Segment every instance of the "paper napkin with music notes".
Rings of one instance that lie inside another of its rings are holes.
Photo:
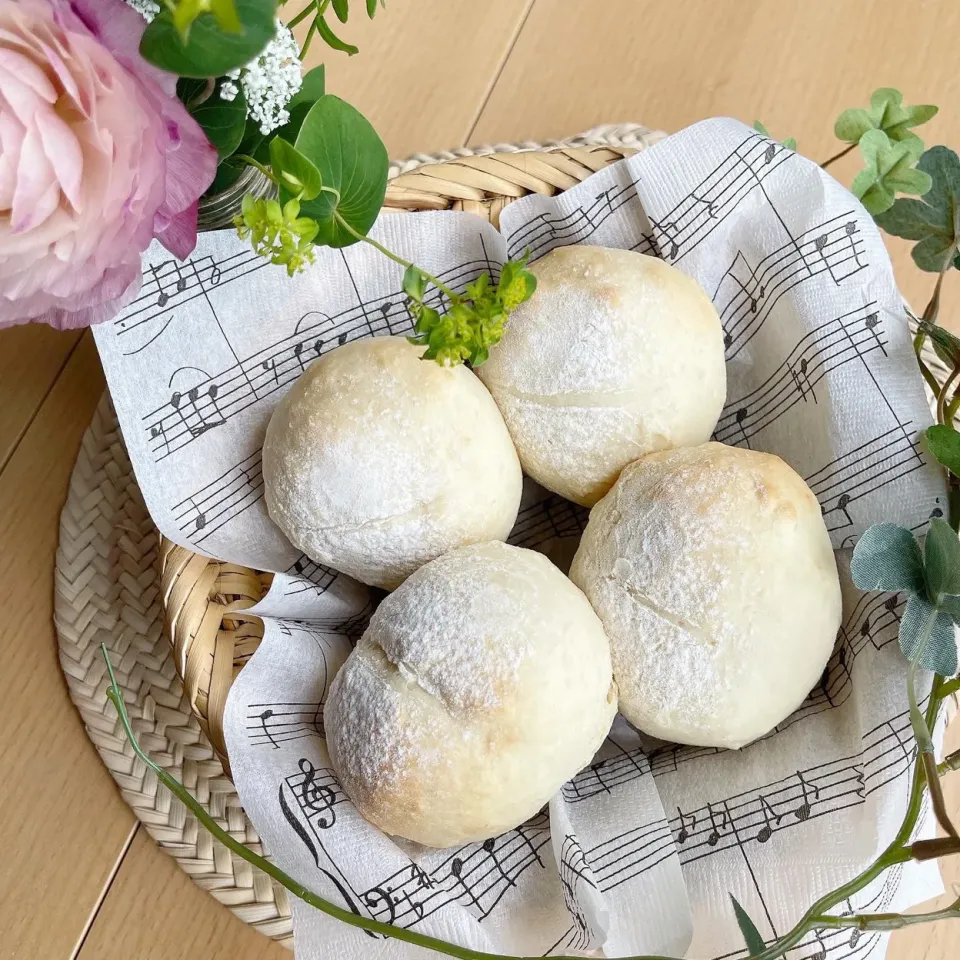
[[[499,231],[464,212],[381,216],[376,237],[457,288],[528,248],[535,259],[558,245],[584,243],[635,249],[664,258],[697,279],[713,298],[725,330],[729,397],[715,439],[777,453],[803,475],[819,500],[837,552],[844,593],[844,618],[836,650],[819,685],[800,709],[760,741],[736,753],[650,742],[619,721],[597,757],[532,820],[494,840],[449,851],[429,850],[386,837],[359,817],[337,781],[325,748],[322,711],[326,688],[373,609],[367,589],[297,553],[270,522],[264,507],[259,444],[275,403],[313,359],[349,339],[410,331],[398,267],[362,244],[340,251],[318,250],[317,264],[292,281],[229,234],[204,235],[184,265],[151,247],[138,300],[94,332],[132,461],[152,517],[165,536],[204,554],[278,573],[259,610],[265,621],[265,639],[232,687],[224,722],[234,778],[245,807],[275,861],[307,886],[351,911],[492,953],[745,957],[728,894],[742,902],[768,942],[789,929],[809,903],[863,869],[891,839],[903,815],[912,742],[896,635],[903,598],[860,594],[849,581],[849,548],[870,523],[886,519],[918,530],[947,507],[939,475],[917,438],[930,420],[890,262],[873,222],[852,195],[810,161],[733,120],[710,120],[693,126],[551,198],[533,195],[506,207]],[[294,901],[295,945],[301,959],[428,956],[422,949],[365,934]],[[585,521],[585,511],[529,483],[511,541],[568,561]],[[890,872],[840,908],[849,912],[897,909],[940,892],[936,867],[911,865]],[[805,938],[790,958],[877,960],[886,936],[839,929]]]

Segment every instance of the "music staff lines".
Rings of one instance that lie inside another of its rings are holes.
[[[909,431],[913,421],[905,421],[869,440],[826,464],[817,471],[804,478],[819,501],[830,533],[854,525],[848,509],[852,503],[925,466],[925,462],[917,445],[911,438]],[[841,514],[843,519],[839,517],[830,518],[831,514]]]
[[[207,271],[206,284],[213,289],[267,266],[268,262],[248,248],[217,261],[208,255],[195,259],[191,258],[184,263],[171,259],[145,268],[145,281],[138,296],[114,323],[118,338],[130,333],[145,323],[203,296],[207,289],[201,276],[201,269]]]
[[[589,946],[593,936],[579,902],[578,889],[582,886],[597,890],[598,886],[582,847],[576,837],[568,834],[561,843],[559,870],[559,876],[566,908],[574,919],[577,935],[566,946],[576,949],[585,949]]]
[[[551,842],[546,814],[542,814],[505,835],[456,850],[437,867],[428,872],[412,862],[365,892],[361,897],[375,918],[403,927],[410,927],[449,904],[458,903],[467,907],[480,921],[490,915],[505,894],[516,885],[522,874],[535,865],[545,868],[540,851]]]
[[[508,539],[508,544],[533,549],[555,538],[574,537],[580,536],[585,528],[588,514],[588,510],[556,495],[550,496],[521,510]]]
[[[562,215],[555,215],[545,211],[530,220],[509,237],[508,248],[510,258],[515,259],[529,249],[533,260],[538,259],[546,250],[558,245],[569,245],[583,241],[592,235],[612,213],[631,201],[639,202],[634,182],[623,185],[610,187],[596,195],[589,206],[582,206]]]
[[[827,374],[849,362],[863,357],[875,350],[885,351],[887,343],[878,330],[878,316],[874,300],[863,306],[833,319],[808,332],[797,343],[780,366],[752,391],[727,403],[717,425],[713,438],[721,442],[751,447],[749,440],[800,402],[817,404],[824,398],[817,395],[816,387]]]
[[[142,418],[150,450],[156,463],[187,445],[210,429],[224,425],[234,416],[291,383],[302,373],[309,362],[336,346],[370,335],[408,333],[413,327],[404,296],[398,293],[364,301],[331,317],[318,311],[310,311],[302,317],[293,333],[213,375],[197,367],[193,383],[185,383],[171,394],[171,399]],[[478,259],[461,264],[442,274],[441,279],[455,288],[465,285],[487,266],[487,261]]]
[[[762,188],[763,180],[783,163],[789,161],[795,155],[781,145],[755,133],[744,140],[680,202],[657,221],[650,218],[662,257],[673,264],[681,259],[707,239],[731,212],[756,188]]]
[[[246,720],[248,742],[253,746],[270,746],[275,749],[280,749],[280,744],[317,735],[325,739],[322,715],[323,702],[289,702],[291,703],[250,704]],[[332,785],[322,778],[320,782],[338,791],[338,797],[333,803],[343,802],[346,798],[336,781],[331,770],[325,773],[334,778]]]
[[[251,455],[172,507],[173,518],[182,532],[190,537],[191,541],[198,544],[262,498],[264,485],[261,467],[261,453],[259,449]]]
[[[317,595],[322,595],[340,574],[330,568],[313,561],[305,555],[301,554],[285,572],[289,575],[298,577],[307,582],[299,583],[287,589],[287,595],[297,594],[310,590],[315,591]]]
[[[613,788],[632,782],[650,773],[651,766],[642,748],[627,750],[619,746],[609,737],[603,749],[608,749],[607,745],[613,745],[620,751],[617,755],[598,760],[592,763],[564,785],[561,792],[564,800],[570,804],[586,800],[599,795],[611,793]]]
[[[790,240],[752,266],[741,252],[737,253],[720,279],[713,295],[722,322],[727,361],[734,359],[760,329],[770,312],[782,296],[799,284],[827,272],[837,286],[869,266],[863,257],[864,244],[852,212],[844,212]],[[730,290],[725,300],[723,293]]]

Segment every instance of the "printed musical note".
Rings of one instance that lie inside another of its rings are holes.
[[[886,357],[888,355],[885,349],[885,343],[881,339],[878,330],[880,322],[878,312],[871,312],[865,319],[864,323],[866,328],[872,335],[878,347]]]
[[[853,521],[850,515],[848,508],[851,498],[849,494],[843,492],[838,499],[836,505],[836,509],[840,510],[845,516],[848,525],[852,525]]]
[[[819,403],[812,383],[808,375],[808,360],[804,357],[800,361],[796,368],[790,367],[790,372],[804,402],[808,402],[810,396],[814,403]]]
[[[677,810],[680,819],[681,827],[677,837],[677,842],[682,845],[689,839],[691,831],[695,830],[697,821],[696,813],[684,814],[678,805]],[[685,817],[689,817],[691,821],[689,827],[689,831],[685,821]]]
[[[336,800],[336,794],[330,786],[316,783],[317,771],[311,762],[307,758],[302,758],[298,765],[304,775],[304,779],[300,789],[300,796],[301,804],[310,822],[314,824],[321,829],[328,829],[336,823],[336,812],[334,808]],[[320,815],[314,819],[315,813]]]
[[[339,334],[337,339],[339,347],[345,344],[347,340],[347,336],[348,336],[346,332]]]
[[[205,529],[207,522],[205,512],[200,509],[191,496],[189,499],[195,515],[193,519],[195,527],[195,532]]]
[[[664,235],[664,242],[660,242],[661,250],[665,246],[665,241],[669,241],[664,258],[668,260],[676,260],[679,255],[679,246],[676,239],[679,231],[677,225],[670,221],[666,221],[659,223],[651,219],[650,221],[655,231]]]
[[[515,881],[511,879],[504,869],[496,854],[495,846],[496,842],[495,838],[489,838],[483,842],[482,849],[492,860],[501,877],[505,880],[508,886],[516,886]]]
[[[820,791],[819,787],[809,784],[804,778],[802,773],[798,771],[797,776],[799,779],[803,796],[803,800],[794,813],[798,820],[805,821],[809,819],[812,809],[808,790],[812,790],[814,801],[818,801],[820,797]]]
[[[810,960],[826,960],[827,954],[826,946],[823,941],[821,934],[819,930],[815,930],[814,935],[817,941],[817,947],[815,952],[810,955]]]
[[[711,803],[708,803],[707,808],[710,821],[712,828],[707,840],[708,845],[712,847],[717,845],[720,839],[720,832],[728,827],[729,820],[729,813],[724,804],[723,815],[721,821],[718,826]]]
[[[266,360],[261,363],[263,370],[272,372],[274,377],[275,383],[279,385],[279,376],[276,367],[276,361],[273,357],[268,360]]]
[[[169,440],[167,439],[164,425],[162,424],[150,427],[150,436],[152,440],[159,436],[163,438],[167,453],[169,453]]]
[[[690,195],[690,199],[706,207],[708,216],[712,219],[716,219],[717,215],[715,208],[715,201],[713,200],[703,198],[694,193]]]
[[[741,408],[736,411],[735,419],[740,431],[743,439],[747,447],[752,449],[750,444],[749,437],[744,427],[744,421],[747,417],[749,412],[747,408]]]
[[[480,902],[475,895],[471,887],[468,885],[463,877],[463,859],[456,857],[451,861],[450,873],[467,894],[471,901],[478,909],[482,909]]]
[[[363,899],[365,903],[372,911],[376,911],[380,906],[386,906],[388,915],[384,922],[392,924],[396,921],[396,905],[390,891],[385,890],[379,887],[375,887],[363,894]]]
[[[279,749],[279,745],[274,738],[266,722],[274,715],[273,709],[266,709],[259,715],[264,733],[269,741],[275,749]]]
[[[783,818],[782,814],[778,815],[765,797],[761,794],[758,798],[764,818],[764,826],[760,828],[756,838],[760,843],[765,843],[769,841],[773,834],[772,822],[779,826]]]
[[[765,164],[770,164],[776,155],[777,149],[776,144],[772,143],[766,148],[763,157]]]
[[[306,368],[302,357],[302,353],[304,345],[303,343],[296,343],[293,348],[293,354],[299,365],[302,372]]]
[[[174,287],[175,293],[181,293],[185,291],[186,287],[186,280],[182,274],[180,265],[175,259],[164,263],[158,266],[152,265],[149,268],[157,285],[158,291],[157,306],[162,308],[166,306],[172,296],[164,291],[160,273],[163,268],[172,266],[177,275],[177,279]]]
[[[599,785],[606,793],[610,793],[609,787],[604,780],[601,774],[601,772],[606,764],[606,760],[601,760],[592,764],[591,764],[589,769],[593,772]]]

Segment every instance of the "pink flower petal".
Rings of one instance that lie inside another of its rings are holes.
[[[50,103],[54,103],[57,98],[56,90],[42,69],[28,57],[0,46],[0,68],[12,75],[29,88],[38,96]]]
[[[17,180],[11,210],[11,227],[14,234],[23,233],[45,220],[51,211],[47,210],[40,216],[42,209],[40,205],[48,196],[51,185],[56,186],[53,168],[46,156],[39,136],[35,130],[28,129],[23,141],[17,171]]]
[[[197,219],[198,201],[194,201],[192,205],[166,221],[162,227],[158,228],[156,218],[154,224],[154,234],[159,241],[168,251],[181,260],[185,259],[195,249],[197,238]]]
[[[83,168],[83,155],[76,137],[66,123],[53,110],[40,110],[36,116],[36,125],[42,142],[45,155],[49,158],[61,188],[75,210],[81,212],[81,187]]]

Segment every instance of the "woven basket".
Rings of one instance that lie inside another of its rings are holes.
[[[223,713],[230,686],[263,637],[260,618],[243,613],[263,597],[273,577],[235,564],[214,561],[162,539],[160,552],[161,592],[169,638],[174,650],[174,662],[195,715],[229,775],[222,725]],[[663,136],[632,125],[596,129],[571,143],[528,149],[514,145],[488,148],[480,151],[416,157],[392,168],[384,206],[390,211],[455,210],[472,212],[498,226],[500,213],[509,202],[532,193],[554,195],[576,185],[595,172],[655,142]],[[617,141],[617,147],[602,142],[608,138]]]

